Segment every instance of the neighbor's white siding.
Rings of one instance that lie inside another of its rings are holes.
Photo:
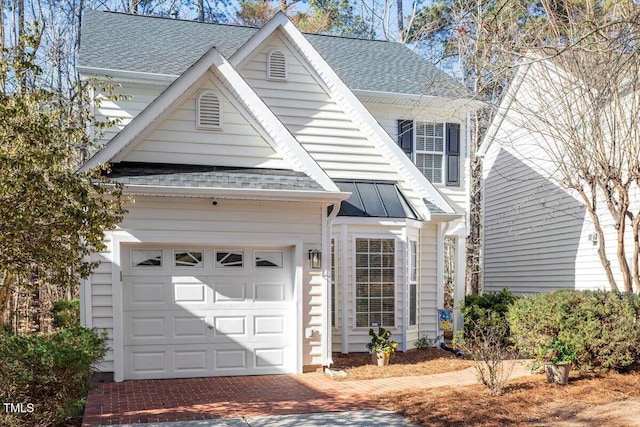
[[[135,203],[127,206],[129,212],[114,234],[145,243],[152,235],[155,244],[166,238],[166,244],[174,244],[178,241],[188,247],[192,238],[205,239],[209,245],[216,246],[217,242],[240,240],[258,245],[268,245],[279,239],[303,239],[303,253],[321,246],[322,205],[318,203],[268,202],[233,200],[219,200],[217,206],[212,206],[210,199],[161,197],[135,197]],[[106,262],[91,276],[90,285],[92,326],[107,330],[112,337],[113,331],[113,281],[110,262]],[[320,272],[310,270],[307,258],[303,256],[302,323],[302,334],[305,327],[322,327],[321,307],[323,302]],[[321,338],[310,340],[303,338],[303,365],[321,365]],[[111,351],[100,369],[106,372],[113,371],[113,354]],[[112,260],[112,247],[100,257],[119,264],[120,260]],[[113,347],[113,340],[108,344]]]
[[[208,165],[255,168],[291,169],[289,165],[271,146],[252,123],[246,118],[251,116],[235,100],[227,97],[221,89],[225,87],[214,74],[209,71],[207,81],[198,88],[194,88],[190,97],[165,120],[139,145],[123,159],[127,161]],[[196,99],[202,90],[212,90],[218,95],[222,108],[222,130],[205,130],[196,128]]]
[[[523,112],[537,109],[540,101],[530,96],[524,82],[517,94],[517,100],[508,111],[495,134],[483,164],[484,194],[484,291],[499,291],[507,286],[516,294],[530,294],[558,289],[608,289],[609,285],[597,252],[598,246],[589,241],[589,235],[596,233],[592,220],[578,195],[563,188],[547,144],[554,144],[554,133],[533,117],[529,117]],[[599,212],[606,237],[608,255],[614,275],[620,280],[616,251],[616,238],[612,220],[602,202]],[[631,230],[627,236],[627,258],[632,256]],[[633,202],[636,206],[640,198],[635,197]]]

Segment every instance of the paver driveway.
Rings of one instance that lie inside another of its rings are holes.
[[[375,402],[380,394],[396,391],[447,386],[462,386],[476,383],[474,370],[470,368],[461,371],[425,376],[400,377],[384,379],[356,381],[335,381],[320,373],[237,377],[219,377],[165,380],[141,380],[99,384],[89,395],[82,426],[192,420],[239,417],[256,417],[261,416],[380,409]],[[528,375],[527,368],[517,364],[512,377]]]

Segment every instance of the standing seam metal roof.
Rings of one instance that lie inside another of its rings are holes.
[[[257,28],[197,22],[183,20],[87,10],[84,14],[78,66],[83,67],[175,75],[180,75],[214,45],[227,59],[257,32]],[[350,89],[385,92],[449,97],[453,98],[470,97],[469,93],[451,77],[428,62],[402,44],[391,42],[309,34],[304,35]]]

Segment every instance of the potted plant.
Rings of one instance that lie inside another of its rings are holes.
[[[366,346],[372,356],[372,364],[379,366],[384,366],[388,365],[391,358],[397,347],[398,343],[391,340],[391,332],[381,327],[380,326],[377,335],[373,329],[368,330],[371,337],[371,342],[366,345]]]
[[[538,356],[538,360],[544,364],[548,383],[567,384],[570,370],[573,362],[576,357],[576,351],[570,344],[557,338],[551,345],[540,350]]]

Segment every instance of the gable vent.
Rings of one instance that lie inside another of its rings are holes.
[[[269,53],[268,58],[267,65],[268,79],[273,80],[280,80],[282,81],[287,79],[287,69],[286,58],[283,52],[278,50],[276,50]]]
[[[197,127],[205,129],[216,129],[218,130],[222,128],[222,109],[220,100],[216,93],[208,91],[199,94],[197,105]]]

